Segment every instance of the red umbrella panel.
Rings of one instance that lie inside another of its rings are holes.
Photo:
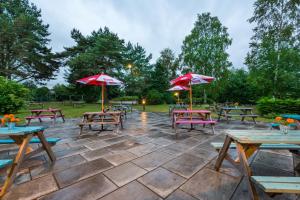
[[[102,88],[102,93],[101,98],[102,100],[101,105],[102,103],[101,109],[103,113],[104,109],[104,87],[107,85],[123,85],[123,82],[115,78],[109,76],[103,73],[101,74],[99,74],[83,78],[76,81],[76,82],[81,83],[86,85],[90,85],[101,86]]]
[[[178,91],[185,90],[189,90],[189,88],[185,86],[177,85],[174,86],[168,89],[168,91]],[[179,104],[180,100],[179,93],[176,94],[178,95],[176,95],[178,99],[177,100]]]
[[[214,77],[207,76],[193,73],[187,73],[187,74],[180,76],[177,78],[170,81],[171,85],[189,86],[190,87],[189,92],[190,90],[190,108],[192,111],[192,87],[190,86],[197,84],[204,84],[212,82],[214,79]]]

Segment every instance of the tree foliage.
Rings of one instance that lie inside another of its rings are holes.
[[[29,3],[28,0],[0,0],[0,75],[12,80],[21,81],[30,79],[37,81],[42,81],[50,79],[58,69],[60,65],[59,57],[55,54],[51,52],[51,48],[48,47],[50,41],[48,37],[50,34],[48,31],[48,25],[43,23],[41,19],[41,11],[34,5]]]
[[[253,17],[249,19],[249,23],[255,23],[254,34],[251,40],[250,47],[250,51],[247,55],[246,62],[251,73],[252,81],[256,83],[261,96],[288,97],[299,97],[300,87],[300,64],[299,66],[300,60],[300,10],[299,8],[300,2],[293,0],[257,0],[254,5],[255,8]]]

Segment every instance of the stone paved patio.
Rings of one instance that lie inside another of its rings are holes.
[[[211,135],[211,129],[198,127],[197,130],[180,129],[180,137],[176,140],[170,124],[170,119],[167,114],[159,113],[146,113],[132,112],[125,121],[125,128],[118,134],[109,130],[101,132],[85,130],[85,134],[79,137],[79,129],[76,124],[80,119],[70,119],[65,123],[58,123],[54,127],[48,123],[50,127],[46,132],[46,136],[63,138],[53,149],[58,160],[52,166],[46,154],[41,154],[26,161],[23,165],[11,190],[3,199],[10,200],[26,199],[57,200],[146,200],[159,199],[176,200],[231,200],[250,199],[247,190],[247,186],[243,176],[226,161],[219,172],[214,171],[214,164],[217,154],[214,149],[210,146],[210,142],[223,141],[225,129],[265,129],[269,127],[261,123],[255,125],[250,122],[243,123],[236,121],[229,123],[219,123],[216,128],[216,135]],[[259,151],[252,159],[251,165],[255,175],[294,176],[292,155],[286,151]],[[16,145],[0,145],[0,158],[12,157],[16,152]],[[277,195],[274,199],[297,199],[296,195],[285,195]],[[272,199],[263,193],[258,189],[261,199]],[[1,181],[5,178],[2,174]]]

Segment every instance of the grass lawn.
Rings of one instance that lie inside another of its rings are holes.
[[[72,105],[63,105],[62,103],[58,102],[51,102],[47,103],[44,103],[44,109],[51,108],[58,108],[62,109],[63,113],[64,114],[66,118],[77,118],[82,117],[83,112],[94,111],[100,111],[101,109],[101,105],[99,104],[85,104],[82,106],[73,107]],[[146,105],[145,107],[145,111],[148,112],[168,112],[169,110],[169,105],[165,104],[160,104],[162,105]],[[37,107],[29,107],[24,109],[23,109],[16,113],[16,116],[23,120],[25,117],[31,115],[30,110],[31,109],[41,109]],[[257,117],[257,121],[267,122],[271,122],[274,120],[261,117]],[[193,109],[208,109],[207,106],[193,106]],[[132,107],[134,108],[141,111],[143,110],[143,106],[141,105],[137,105]],[[212,113],[212,118],[217,118],[217,113]]]

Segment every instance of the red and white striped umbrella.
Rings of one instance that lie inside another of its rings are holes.
[[[185,90],[189,90],[189,88],[185,86],[177,85],[173,87],[172,86],[169,90],[168,88],[168,91],[176,91]]]
[[[190,95],[190,108],[192,111],[192,87],[190,86],[197,84],[204,84],[209,83],[214,80],[214,77],[207,76],[193,73],[187,73],[187,74],[180,76],[177,78],[170,81],[171,85],[173,85],[178,86],[176,85],[183,86],[188,86],[190,87],[189,91]]]
[[[104,110],[104,86],[109,85],[123,85],[123,82],[115,78],[109,76],[103,73],[99,74],[83,78],[76,81],[76,82],[81,83],[86,85],[90,85],[101,86],[102,88],[102,96],[101,94],[102,103],[101,101],[102,107],[102,113]]]
[[[214,77],[207,76],[193,73],[187,73],[187,74],[180,76],[177,78],[170,81],[171,85],[180,85],[185,86],[199,84],[209,83],[214,80]]]

